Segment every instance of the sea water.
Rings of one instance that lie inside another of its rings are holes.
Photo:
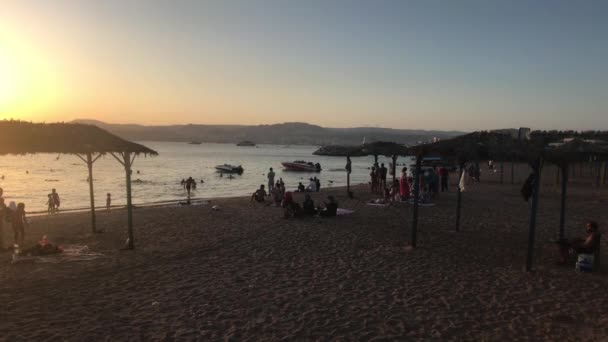
[[[249,195],[262,184],[267,185],[267,172],[271,166],[275,172],[275,181],[282,177],[288,190],[294,191],[300,182],[308,186],[309,178],[315,176],[320,179],[322,189],[346,185],[345,158],[311,155],[319,146],[299,146],[259,145],[255,147],[239,147],[234,144],[222,144],[206,143],[199,145],[174,142],[139,142],[160,154],[154,157],[141,155],[135,159],[132,176],[132,193],[134,205],[186,199],[186,192],[179,182],[191,176],[199,183],[191,196],[201,198],[211,198]],[[47,196],[54,187],[61,197],[61,209],[76,209],[89,207],[90,203],[87,166],[75,155],[37,154],[18,156],[9,155],[0,157],[0,185],[4,190],[4,197],[7,204],[11,201],[24,202],[28,212],[47,210]],[[96,207],[105,207],[107,192],[112,194],[112,205],[124,205],[126,201],[125,169],[108,153],[94,163],[93,173]],[[368,184],[370,169],[374,161],[372,156],[352,158],[351,184]],[[322,164],[321,173],[285,171],[280,162],[291,162],[295,160],[303,160]],[[245,172],[230,179],[226,173],[221,177],[214,167],[224,163],[243,166]],[[379,161],[389,168],[390,158],[379,156]],[[398,164],[411,164],[410,158],[400,157]]]

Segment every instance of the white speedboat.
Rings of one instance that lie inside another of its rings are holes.
[[[295,161],[293,162],[283,162],[281,163],[286,170],[293,171],[318,172],[322,171],[321,170],[321,165],[318,163],[315,164],[311,162],[301,161]]]
[[[242,174],[244,170],[241,165],[237,166],[230,165],[228,164],[221,164],[223,165],[219,165],[215,166],[215,167],[218,172],[225,173],[233,173]]]

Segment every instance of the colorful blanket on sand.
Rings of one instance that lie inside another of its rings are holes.
[[[88,261],[102,258],[105,256],[100,253],[91,251],[86,245],[66,245],[61,247],[63,248],[63,253],[39,256],[20,256],[14,257],[12,263],[24,263],[28,262],[43,263],[55,263],[75,261]]]
[[[342,208],[338,208],[336,214],[336,215],[340,216],[342,215],[346,215],[354,213],[354,210],[346,209]]]

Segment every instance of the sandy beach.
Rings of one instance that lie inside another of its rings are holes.
[[[403,340],[426,339],[457,340],[605,340],[608,336],[607,257],[599,274],[577,274],[572,266],[556,266],[556,247],[548,241],[557,237],[559,218],[559,192],[547,176],[540,202],[534,273],[524,273],[529,209],[519,194],[520,184],[499,184],[494,174],[479,185],[469,187],[463,197],[462,231],[454,232],[456,192],[441,193],[434,207],[420,209],[418,248],[409,251],[412,206],[402,203],[387,208],[365,205],[372,196],[364,185],[355,188],[355,199],[347,199],[344,189],[332,189],[313,194],[316,203],[332,192],[342,207],[354,210],[353,214],[331,218],[284,219],[282,209],[250,203],[248,197],[214,200],[208,205],[135,209],[135,251],[119,251],[126,237],[126,210],[99,211],[98,224],[106,233],[91,235],[88,212],[34,218],[26,236],[29,246],[46,233],[53,242],[65,245],[82,244],[104,256],[95,260],[52,263],[10,263],[10,253],[0,254],[0,340],[12,341],[189,340]],[[568,192],[567,236],[583,235],[585,219],[597,220],[604,232],[608,221],[606,187],[601,194],[586,182],[574,180]],[[5,241],[11,241],[9,227],[5,227]],[[222,210],[212,211],[211,205],[219,205]]]

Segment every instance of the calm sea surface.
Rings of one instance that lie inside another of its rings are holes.
[[[133,202],[138,204],[185,199],[186,195],[180,183],[181,179],[191,176],[198,181],[205,180],[204,184],[199,183],[192,197],[208,198],[250,195],[260,184],[267,184],[266,174],[271,166],[276,172],[275,180],[283,178],[288,190],[295,190],[300,181],[307,186],[309,177],[316,176],[321,180],[321,187],[346,186],[345,157],[312,156],[318,146],[291,146],[261,145],[257,147],[239,147],[233,144],[211,144],[192,145],[185,143],[161,142],[140,142],[160,153],[155,157],[137,157],[133,167]],[[0,182],[7,205],[10,201],[25,202],[27,211],[46,210],[47,195],[54,187],[61,196],[61,209],[77,209],[89,206],[88,173],[86,166],[78,157],[70,155],[58,155],[38,154],[34,155],[0,157],[0,174],[5,177]],[[95,162],[93,172],[96,206],[105,207],[106,192],[112,193],[113,205],[126,204],[125,175],[124,168],[109,154]],[[373,163],[373,156],[352,158],[351,184],[368,183],[369,168]],[[321,164],[323,170],[319,173],[293,172],[283,170],[281,161],[305,160]],[[214,167],[225,163],[243,166],[245,172],[230,179],[225,175],[221,178]],[[382,157],[378,159],[388,167],[389,159]],[[410,163],[407,159],[401,158],[398,163]]]

